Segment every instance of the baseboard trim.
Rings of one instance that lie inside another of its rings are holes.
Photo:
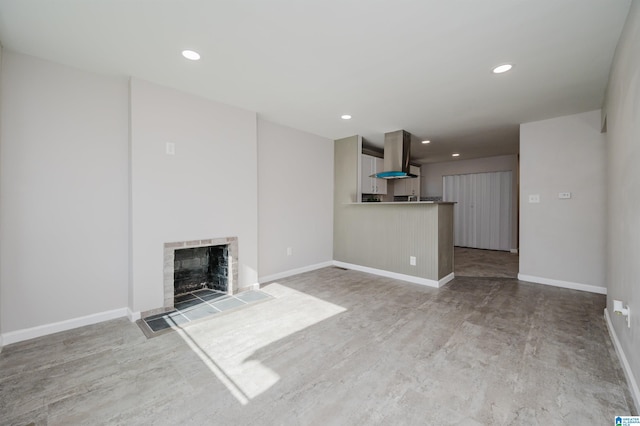
[[[604,313],[605,321],[616,352],[621,363],[629,386],[636,410],[640,407],[640,390],[633,374],[629,363],[626,357],[616,333],[611,321],[607,308],[605,308]]]
[[[4,345],[7,345],[59,332],[114,319],[128,316],[129,308],[120,308],[112,310],[89,315],[53,323],[5,333],[0,336]]]
[[[453,272],[442,278],[438,281],[439,285],[439,287],[442,287],[448,283],[455,278],[455,276]]]
[[[452,273],[438,281],[414,276],[368,267],[339,261],[334,261],[333,264],[335,266],[358,271],[400,280],[431,287],[438,288],[444,285],[452,279],[454,278],[454,274]]]
[[[134,322],[142,318],[141,313],[140,311],[133,312],[130,308],[126,308],[127,312],[127,316],[131,322]]]
[[[259,290],[260,288],[260,283],[258,282],[252,284],[239,288],[239,292],[255,290]]]
[[[539,277],[521,274],[519,272],[518,276],[518,280],[564,288],[588,292],[602,294],[607,294],[607,288],[598,286],[584,284],[565,281],[558,280]]]
[[[510,249],[510,252],[514,254],[518,254],[518,250],[517,248],[515,249]]]
[[[328,261],[303,267],[285,271],[278,273],[261,277],[259,279],[259,283],[262,284],[276,280],[299,274],[319,269],[326,267],[333,266],[333,261]]]

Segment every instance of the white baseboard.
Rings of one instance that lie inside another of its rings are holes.
[[[604,311],[604,315],[608,330],[618,356],[622,365],[631,393],[637,411],[640,406],[640,390],[634,376],[632,371],[613,326],[607,309],[605,307]]]
[[[518,250],[517,248],[515,249],[510,249],[510,252],[514,254],[518,254]]]
[[[129,308],[126,308],[127,312],[127,316],[131,322],[134,322],[140,319],[141,319],[141,313],[140,311],[134,312]]]
[[[237,289],[237,293],[244,292],[244,291],[259,290],[260,288],[260,283],[253,283],[239,288]]]
[[[259,283],[266,283],[272,281],[307,272],[315,270],[326,267],[333,266],[334,262],[330,261],[320,263],[303,267],[290,270],[266,276],[259,278]]]
[[[339,267],[368,273],[409,282],[436,288],[441,287],[454,278],[454,274],[452,273],[448,275],[439,281],[418,277],[374,268],[353,264],[338,261],[334,261],[332,265]]]
[[[105,321],[128,316],[128,308],[121,308],[112,310],[71,319],[20,330],[4,333],[0,337],[4,345],[7,345],[47,335],[76,328]]]
[[[455,278],[455,276],[453,272],[452,272],[438,281],[439,285],[439,287],[441,287],[445,285],[449,282]]]
[[[558,280],[539,277],[521,274],[518,274],[518,280],[541,284],[564,288],[589,292],[601,294],[607,294],[607,288],[598,286],[584,284],[565,281]]]

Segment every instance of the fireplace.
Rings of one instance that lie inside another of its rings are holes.
[[[237,237],[228,237],[224,238],[217,238],[166,243],[164,245],[164,309],[174,309],[174,298],[179,295],[206,288],[230,294],[236,293],[238,280],[237,270],[238,250]]]
[[[228,286],[228,245],[221,245],[217,246],[211,246],[179,249],[174,251],[174,297],[187,293],[202,289],[206,289],[217,290],[223,292],[227,292]]]

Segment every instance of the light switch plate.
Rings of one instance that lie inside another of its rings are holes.
[[[414,256],[410,256],[410,265],[415,266],[416,264],[416,257]]]
[[[169,155],[175,155],[175,143],[173,142],[167,142],[166,145],[166,154]]]

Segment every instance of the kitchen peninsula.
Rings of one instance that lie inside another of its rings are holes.
[[[377,202],[365,203],[359,202],[359,169],[358,160],[362,151],[362,143],[359,135],[334,141],[334,259],[339,266],[404,280],[434,287],[441,287],[453,278],[453,203],[439,202]]]

